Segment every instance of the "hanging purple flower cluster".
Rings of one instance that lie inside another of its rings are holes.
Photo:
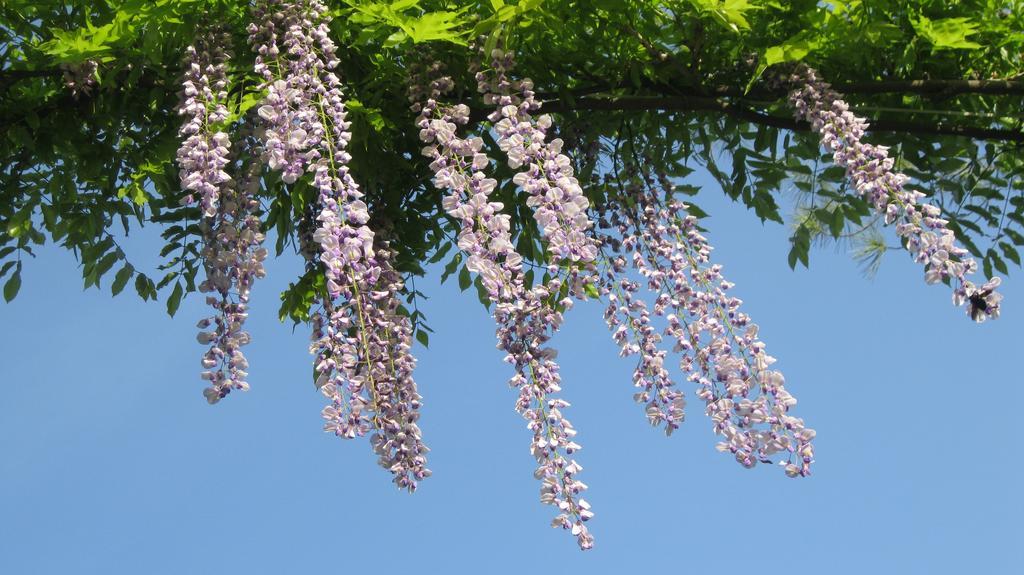
[[[193,204],[198,194],[201,211],[204,217],[216,217],[219,194],[223,186],[231,179],[225,169],[229,162],[229,135],[218,126],[228,118],[228,111],[226,106],[227,92],[226,63],[228,56],[224,49],[224,37],[208,31],[186,49],[186,67],[182,84],[182,101],[177,112],[187,119],[179,130],[179,135],[183,141],[177,153],[177,160],[182,188],[186,193],[182,200],[183,205]]]
[[[215,218],[204,218],[200,225],[204,236],[204,248],[202,253],[206,278],[199,286],[199,291],[205,293],[216,292],[217,296],[207,296],[207,303],[218,312],[213,316],[202,320],[197,324],[201,331],[197,340],[211,346],[202,359],[203,367],[207,369],[202,375],[211,385],[202,392],[211,405],[223,398],[233,389],[248,390],[247,375],[248,363],[240,348],[250,342],[250,335],[242,329],[248,314],[248,305],[251,289],[255,280],[265,276],[263,264],[268,252],[262,245],[264,238],[258,213],[260,205],[256,197],[261,167],[258,162],[252,162],[239,186],[230,181],[223,189]]]
[[[217,126],[227,119],[227,80],[225,72],[228,55],[224,49],[228,38],[209,30],[201,36],[195,46],[188,46],[181,105],[178,112],[187,118],[179,133],[184,140],[177,154],[182,187],[186,194],[182,201],[186,205],[194,203],[196,194],[200,195],[201,218],[199,226],[202,231],[204,243],[202,255],[206,276],[199,286],[201,293],[217,293],[206,297],[215,314],[198,322],[198,342],[209,347],[202,360],[203,369],[202,378],[210,383],[203,393],[209,403],[216,403],[233,389],[247,390],[248,362],[240,349],[251,340],[243,326],[248,314],[248,303],[251,287],[256,279],[264,276],[263,263],[267,253],[261,246],[263,238],[257,213],[260,203],[254,198],[259,176],[258,164],[251,165],[242,184],[237,186],[226,170],[231,160],[229,136]]]
[[[380,265],[376,284],[353,290],[345,307],[335,307],[325,301],[325,313],[315,316],[311,352],[316,355],[317,388],[332,402],[321,411],[326,422],[324,429],[346,439],[362,436],[374,429],[370,441],[382,467],[391,472],[398,487],[414,491],[418,482],[432,474],[425,466],[428,449],[422,442],[421,432],[417,424],[421,399],[412,376],[416,363],[411,353],[412,327],[408,317],[398,314],[398,300],[392,294],[402,288],[400,275],[390,266],[390,252],[380,248],[375,254]]]
[[[598,285],[600,294],[609,300],[603,316],[613,335],[613,339],[620,348],[620,357],[639,356],[637,365],[633,373],[634,386],[640,390],[634,394],[634,400],[643,405],[649,422],[655,426],[664,424],[666,434],[670,435],[684,421],[685,395],[678,390],[665,365],[667,353],[661,349],[662,335],[653,324],[647,302],[637,295],[641,285],[627,276],[627,260],[620,254],[603,257]],[[629,248],[638,249],[635,232],[620,218],[616,218],[619,231],[625,239]],[[616,252],[622,250],[623,244],[618,238],[604,237],[603,245]]]
[[[328,294],[321,313],[315,316],[311,351],[316,357],[316,386],[332,401],[323,411],[326,430],[349,439],[376,430],[370,442],[399,487],[413,491],[418,481],[431,474],[425,466],[426,449],[417,424],[421,402],[411,375],[416,362],[410,353],[412,329],[409,319],[399,313],[400,275],[392,268],[389,251],[376,249],[374,232],[368,227],[369,211],[347,166],[351,156],[345,151],[351,137],[340,80],[332,70],[337,67],[336,48],[329,36],[329,9],[319,0],[266,0],[256,5],[254,23],[249,26],[250,40],[257,52],[256,71],[264,78],[268,99],[257,111],[264,121],[264,159],[272,169],[280,171],[284,182],[293,183],[305,172],[313,173],[313,184],[318,193],[318,227],[312,236],[319,248],[319,263],[323,266]]]
[[[773,463],[777,455],[785,456],[779,463],[790,477],[809,475],[813,456],[814,430],[805,427],[804,421],[787,414],[796,401],[785,389],[783,374],[768,368],[775,362],[758,338],[758,328],[739,308],[742,301],[728,293],[734,286],[721,275],[721,266],[710,263],[711,248],[684,204],[670,197],[664,203],[653,190],[653,179],[643,173],[644,184],[631,185],[611,207],[608,219],[601,224],[617,231],[621,240],[604,242],[615,254],[611,259],[602,286],[611,301],[606,316],[617,340],[624,349],[642,355],[635,381],[641,389],[636,398],[646,405],[648,417],[654,425],[663,422],[669,434],[683,418],[683,394],[675,389],[663,366],[665,354],[657,348],[662,336],[675,343],[672,351],[680,356],[680,368],[698,387],[697,395],[704,401],[716,433],[725,438],[716,448],[731,453],[746,468],[760,463]],[[667,325],[659,336],[652,327],[647,309],[634,294],[636,286],[623,275],[628,257],[654,297],[654,315],[664,317]],[[670,191],[672,185],[662,178]]]
[[[877,212],[884,215],[886,224],[896,223],[896,232],[917,262],[925,266],[925,278],[928,283],[955,280],[953,299],[955,305],[960,306],[967,302],[967,314],[978,322],[999,317],[1002,295],[995,291],[1000,284],[1000,277],[992,278],[979,287],[965,278],[977,270],[977,262],[968,255],[968,251],[957,245],[954,232],[947,227],[948,221],[943,219],[937,206],[917,203],[925,194],[905,188],[908,177],[894,170],[894,163],[885,147],[864,143],[862,139],[868,125],[865,120],[854,115],[842,97],[811,68],[801,65],[788,80],[798,86],[790,92],[789,101],[798,118],[807,121],[821,137],[822,146],[833,152],[834,161],[846,169],[846,176],[860,195],[873,205]]]
[[[588,232],[592,226],[588,213],[589,203],[574,173],[570,158],[562,153],[563,141],[557,138],[546,142],[547,131],[552,125],[551,115],[532,116],[542,105],[536,100],[531,79],[511,80],[508,73],[514,62],[514,53],[495,49],[490,56],[493,73],[488,74],[481,72],[477,73],[478,91],[484,95],[484,103],[497,107],[488,117],[497,136],[497,145],[506,154],[509,167],[522,170],[513,177],[513,182],[528,194],[527,205],[533,208],[535,219],[547,242],[547,249],[552,265],[571,264],[588,264],[594,261],[598,250],[596,243]]]
[[[498,183],[483,172],[492,162],[482,151],[483,141],[480,137],[462,138],[457,135],[458,126],[469,122],[469,109],[464,105],[442,106],[437,99],[453,86],[450,78],[435,78],[427,89],[414,83],[411,98],[427,95],[425,103],[414,103],[421,140],[426,144],[422,153],[431,159],[435,187],[449,191],[442,201],[445,211],[459,222],[458,246],[467,256],[467,268],[480,277],[491,303],[495,305],[498,347],[506,353],[505,361],[513,365],[516,372],[509,382],[519,393],[515,408],[527,421],[533,436],[530,449],[538,464],[534,476],[542,482],[541,502],[555,506],[560,511],[551,524],[571,531],[582,549],[592,548],[593,538],[585,524],[593,515],[588,502],[579,495],[588,487],[576,477],[583,468],[570,456],[582,446],[573,441],[576,431],[562,412],[570,403],[553,396],[561,390],[557,351],[546,344],[564,320],[553,301],[562,285],[556,264],[564,258],[575,261],[593,257],[590,239],[582,235],[588,224],[585,199],[543,194],[540,182],[534,185],[529,202],[549,238],[552,280],[529,290],[524,284],[522,258],[511,242],[509,215],[502,214],[503,204],[489,198]],[[535,161],[552,148],[541,152],[543,134],[532,142],[519,139],[514,147],[504,143],[511,164],[527,156],[526,147],[533,147],[529,161]],[[488,101],[503,107],[512,106],[512,96],[488,97]],[[564,309],[572,306],[572,300],[566,298],[559,302]],[[576,210],[565,216],[566,201]],[[552,164],[552,175],[557,177],[559,166]],[[558,156],[557,148],[552,156],[546,156],[553,163]],[[568,189],[571,170],[563,178]],[[541,173],[533,171],[535,181]],[[482,86],[490,85],[480,77]]]

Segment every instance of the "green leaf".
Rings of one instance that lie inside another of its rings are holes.
[[[753,4],[748,0],[688,0],[699,12],[712,15],[713,19],[734,32],[750,29],[750,25],[745,16],[746,12],[761,8]]]
[[[124,288],[127,284],[128,281],[134,273],[134,269],[132,265],[126,263],[117,273],[111,287],[112,296],[118,295]]]
[[[933,45],[933,51],[947,49],[973,49],[982,48],[981,44],[967,40],[967,37],[977,33],[978,25],[968,18],[960,17],[931,20],[924,16],[920,16],[917,20],[910,20],[917,34]]]
[[[843,215],[843,211],[841,209],[837,209],[831,213],[831,218],[829,221],[829,226],[832,236],[837,239],[839,238],[843,231],[845,226],[845,219]]]
[[[3,289],[4,298],[6,302],[11,302],[17,295],[21,286],[21,279],[20,275],[22,266],[20,261],[18,262],[15,270],[12,276],[6,282]]]
[[[178,309],[180,305],[184,292],[182,284],[180,282],[176,282],[174,288],[167,301],[167,314],[173,317]]]
[[[460,290],[464,291],[468,289],[472,283],[472,279],[468,268],[464,267],[459,271],[458,282]]]
[[[105,274],[113,265],[120,258],[120,254],[115,251],[107,254],[96,264],[95,273],[96,271],[97,280]]]
[[[1019,266],[1021,265],[1021,259],[1017,251],[1012,245],[1007,242],[1000,242],[999,245],[1003,253],[1006,258],[1012,261]]]
[[[396,0],[388,7],[392,10],[396,12],[400,12],[419,4],[419,0]]]
[[[136,275],[135,287],[138,294],[144,301],[150,299],[150,282],[146,276],[142,274]]]
[[[1012,229],[1006,228],[1004,232],[1013,242],[1016,246],[1024,246],[1024,236],[1018,232]]]
[[[805,268],[809,267],[809,255],[811,234],[806,223],[802,223],[796,230],[794,234],[790,239],[791,243],[791,248],[788,259],[791,268],[795,269],[797,262],[802,263]]]
[[[449,276],[454,274],[462,260],[462,253],[457,251],[445,267],[440,279],[441,283],[445,282]]]
[[[416,337],[417,341],[425,347],[429,347],[429,334],[424,330],[421,329],[416,331]]]
[[[776,64],[799,61],[818,48],[820,43],[817,38],[809,38],[806,31],[793,36],[781,44],[767,48],[759,60],[758,67],[746,86],[745,93],[749,92],[753,86],[760,78],[767,68]]]
[[[5,277],[9,270],[19,262],[13,261],[8,261],[2,266],[0,266],[0,278]]]
[[[991,255],[992,263],[996,270],[1004,274],[1009,274],[1008,269],[1004,260],[993,250],[990,255]]]
[[[449,242],[443,244],[438,248],[434,254],[427,262],[432,264],[439,262],[450,250],[453,244]]]
[[[478,276],[474,278],[473,284],[477,293],[478,300],[486,309],[490,309],[491,301],[489,295],[480,277]]]
[[[405,41],[408,37],[407,33],[403,30],[396,30],[387,38],[385,40],[382,46],[385,48],[392,48],[399,45]]]
[[[766,50],[764,56],[765,65],[770,66],[781,63],[799,61],[801,60],[818,47],[818,40],[810,40],[804,37],[794,37],[780,45],[771,47]]]

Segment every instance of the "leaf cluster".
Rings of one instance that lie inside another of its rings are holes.
[[[475,285],[453,243],[457,229],[440,208],[441,193],[431,183],[406,98],[410,67],[425,60],[439,60],[457,83],[452,100],[470,104],[477,122],[471,127],[494,148],[471,70],[480,52],[501,45],[518,53],[516,74],[532,78],[573,158],[591,200],[600,207],[609,191],[605,180],[630,162],[649,162],[676,180],[677,193],[700,196],[686,177],[698,168],[710,173],[723,193],[753,210],[760,219],[792,226],[791,266],[808,265],[814,243],[844,241],[878,246],[869,207],[842,185],[842,176],[804,127],[796,124],[786,106],[786,68],[801,60],[820,70],[876,128],[870,140],[892,147],[900,169],[947,212],[952,227],[989,270],[1007,274],[1024,244],[1024,130],[1024,3],[1020,0],[913,1],[879,0],[521,0],[353,0],[330,3],[353,127],[352,168],[372,207],[374,228],[398,252],[398,267],[407,277],[408,308],[424,344],[429,338],[412,280],[436,263],[466,291]],[[47,240],[63,245],[80,259],[85,287],[96,286],[116,267],[110,290],[118,294],[131,282],[142,299],[165,297],[171,314],[194,287],[201,268],[198,212],[181,206],[176,165],[179,89],[183,51],[201,27],[218,26],[233,35],[230,105],[233,120],[242,119],[262,98],[245,34],[249,2],[240,0],[11,1],[0,6],[0,272],[7,300],[16,296],[26,256]],[[288,186],[267,172],[262,183],[263,220],[279,255],[296,251],[316,195],[304,180]],[[545,264],[543,240],[511,178],[513,171],[497,163],[498,197],[508,208],[518,249],[533,266]],[[132,230],[156,225],[167,242],[156,270],[128,261],[121,245]],[[281,317],[303,322],[324,283],[312,267],[282,294]],[[71,94],[63,84],[64,70],[90,60],[97,62],[96,85],[88,94]],[[797,213],[782,213],[785,196],[796,199]]]

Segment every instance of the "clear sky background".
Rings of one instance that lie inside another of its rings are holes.
[[[619,358],[596,303],[576,307],[557,338],[569,416],[579,431],[580,461],[594,511],[595,550],[582,554],[567,533],[547,527],[553,510],[539,503],[527,431],[506,385],[510,370],[494,347],[493,324],[471,291],[461,295],[454,281],[440,286],[436,273],[417,284],[434,296],[422,306],[436,332],[427,351],[419,347],[417,378],[425,402],[422,426],[434,475],[413,495],[395,490],[364,440],[344,441],[321,431],[322,397],[312,388],[307,328],[277,323],[278,293],[299,271],[295,256],[269,263],[268,278],[255,286],[250,327],[251,390],[210,407],[203,399],[194,323],[207,312],[200,296],[187,298],[175,318],[127,293],[113,300],[106,289],[84,291],[71,254],[49,247],[26,265],[21,295],[0,312],[0,574],[150,574],[363,572],[480,573],[577,572],[915,574],[1012,573],[1024,562],[1021,430],[1024,285],[1020,271],[1004,283],[1004,318],[978,326],[952,305],[947,287],[925,285],[922,271],[903,251],[888,254],[876,279],[866,280],[847,254],[829,247],[813,251],[810,270],[788,270],[786,227],[761,223],[741,205],[728,203],[712,184],[700,198],[717,257],[800,403],[794,411],[818,431],[814,476],[793,481],[771,466],[747,470],[716,450],[710,424],[689,385],[687,422],[671,439],[649,427],[631,396],[632,359]],[[131,258],[154,267],[157,245],[142,235],[129,245]]]

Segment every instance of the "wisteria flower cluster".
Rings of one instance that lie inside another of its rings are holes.
[[[517,253],[511,241],[509,216],[501,213],[504,205],[489,198],[498,183],[484,174],[492,162],[482,151],[483,139],[458,137],[458,126],[469,122],[469,109],[465,105],[443,106],[437,99],[452,87],[451,79],[441,76],[430,81],[429,88],[419,87],[426,82],[414,82],[411,99],[425,93],[427,101],[414,103],[424,153],[431,161],[435,186],[449,191],[443,200],[443,209],[459,223],[458,246],[467,255],[467,268],[479,276],[494,307],[498,345],[516,371],[508,383],[519,392],[515,409],[525,418],[532,433],[531,451],[538,464],[534,476],[542,482],[541,501],[560,510],[551,525],[569,530],[583,549],[592,548],[593,538],[585,524],[593,515],[588,502],[579,495],[588,487],[576,477],[583,468],[570,456],[582,446],[573,441],[577,432],[563,413],[570,403],[554,396],[562,389],[556,350],[546,344],[565,318],[550,301],[561,287],[557,265],[551,264],[552,281],[530,288],[525,287],[521,253]],[[531,200],[530,204],[547,232],[559,238],[548,242],[551,259],[591,257],[588,237],[572,235],[579,230],[565,226],[566,219],[552,210],[557,200]],[[488,100],[502,107],[512,106],[511,95]],[[511,163],[522,150],[505,146]],[[560,304],[567,309],[573,301],[566,297]],[[584,226],[585,215],[571,225]],[[585,201],[572,205],[586,207]]]
[[[526,204],[533,208],[535,219],[544,236],[552,264],[587,264],[594,261],[597,254],[597,245],[588,232],[593,226],[588,214],[589,202],[574,174],[571,159],[562,153],[563,141],[557,138],[547,141],[547,131],[552,125],[551,115],[532,116],[542,106],[535,98],[531,79],[513,80],[507,76],[514,62],[513,52],[496,49],[490,54],[492,73],[477,72],[478,91],[483,94],[484,103],[495,107],[488,117],[497,136],[497,145],[506,154],[509,167],[520,170],[512,180],[528,195]],[[573,265],[577,270],[581,265]]]
[[[198,193],[201,212],[200,228],[203,236],[202,258],[207,277],[198,285],[201,292],[208,293],[207,302],[216,313],[198,322],[198,342],[209,347],[202,359],[202,378],[210,383],[203,393],[209,403],[216,403],[233,390],[248,390],[248,363],[241,348],[250,341],[250,335],[242,328],[247,317],[251,287],[256,279],[264,276],[263,261],[268,253],[261,245],[263,240],[258,213],[259,203],[255,196],[259,183],[259,164],[250,164],[243,182],[238,186],[226,171],[231,161],[229,136],[218,125],[227,119],[226,99],[227,81],[225,69],[229,57],[225,49],[227,37],[207,30],[195,45],[188,47],[180,113],[187,119],[178,133],[185,139],[178,152],[179,175],[185,195],[182,202],[187,205],[194,203]]]
[[[186,67],[182,84],[182,101],[177,112],[186,118],[178,133],[183,141],[177,152],[177,161],[180,170],[179,174],[185,194],[181,201],[184,206],[193,203],[197,195],[203,217],[216,217],[218,209],[217,205],[221,189],[231,178],[225,169],[229,163],[230,145],[229,135],[219,126],[229,117],[226,105],[227,91],[226,64],[228,56],[223,47],[226,43],[224,36],[208,31],[186,49]]]
[[[678,390],[665,364],[667,352],[661,349],[662,335],[653,322],[647,302],[639,294],[640,284],[628,276],[626,258],[617,253],[602,258],[598,281],[599,293],[608,299],[603,318],[612,333],[613,339],[620,349],[620,357],[638,356],[638,361],[633,373],[634,386],[639,390],[634,395],[634,400],[643,405],[649,422],[655,426],[664,424],[666,434],[671,435],[685,419],[685,394]],[[636,232],[625,224],[628,220],[616,216],[619,230],[633,248],[638,249]],[[608,251],[617,252],[622,249],[622,242],[611,236],[605,236],[603,243]]]
[[[241,349],[252,340],[243,327],[248,315],[250,293],[255,280],[265,276],[263,263],[267,255],[259,215],[260,202],[256,199],[261,168],[259,162],[251,162],[241,182],[237,185],[230,181],[223,189],[215,218],[204,218],[200,225],[204,238],[203,260],[207,278],[199,285],[199,292],[217,294],[207,296],[207,302],[218,313],[200,321],[198,341],[211,346],[203,357],[202,364],[207,370],[201,376],[211,384],[203,391],[207,401],[212,404],[222,399],[233,389],[248,390],[247,374],[248,362]]]
[[[811,68],[801,64],[788,80],[796,86],[789,95],[789,102],[797,117],[810,123],[814,131],[820,134],[822,145],[832,152],[836,164],[846,168],[846,175],[856,191],[884,216],[886,224],[896,223],[895,231],[916,261],[925,266],[925,278],[928,283],[954,282],[953,302],[957,307],[967,302],[967,314],[977,322],[999,318],[1001,295],[996,290],[1001,280],[996,276],[979,287],[966,278],[977,270],[977,262],[970,257],[967,250],[957,245],[954,232],[947,227],[948,221],[941,218],[941,210],[933,205],[918,203],[925,194],[906,188],[907,176],[894,170],[894,163],[886,147],[869,144],[861,141],[868,126],[865,119],[855,116],[841,96]]]
[[[664,367],[665,354],[659,347],[662,336],[673,343],[672,352],[679,355],[679,367],[698,388],[697,396],[704,401],[716,433],[724,437],[716,448],[732,454],[743,467],[779,462],[789,477],[810,475],[815,432],[788,411],[797,401],[785,388],[782,373],[768,368],[775,362],[758,338],[758,327],[739,308],[742,301],[729,293],[735,285],[723,278],[720,265],[710,263],[711,248],[685,204],[672,198],[672,185],[666,176],[655,179],[643,170],[610,206],[601,225],[618,233],[603,243],[611,253],[601,286],[610,301],[605,317],[625,355],[640,354],[640,360],[633,380],[639,389],[635,399],[644,404],[651,424],[664,423],[668,434],[683,420],[684,401]],[[653,315],[663,317],[667,325],[659,334],[652,326],[646,304],[635,295],[637,288],[624,272],[628,258],[654,298]],[[668,191],[663,201],[656,191],[656,182]]]
[[[421,400],[411,374],[416,363],[411,354],[412,325],[399,311],[400,276],[392,267],[389,252],[378,248],[374,232],[369,227],[370,212],[348,168],[350,157],[346,149],[351,138],[340,78],[332,71],[338,64],[335,45],[329,36],[329,14],[326,5],[316,0],[265,0],[256,6],[254,23],[249,26],[250,41],[257,53],[256,70],[264,79],[268,99],[257,111],[264,121],[264,161],[290,184],[306,173],[312,173],[312,182],[318,193],[318,227],[311,237],[319,247],[319,262],[325,274],[327,293],[321,313],[315,317],[311,351],[316,357],[316,385],[331,402],[323,411],[325,429],[347,439],[374,431],[371,443],[399,487],[414,491],[418,481],[431,474],[425,466],[427,450],[417,425]]]

